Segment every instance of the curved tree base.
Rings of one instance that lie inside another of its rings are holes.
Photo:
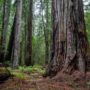
[[[52,54],[51,61],[47,68],[46,73],[44,76],[54,76],[59,72],[61,72],[71,74],[75,71],[78,70],[80,73],[85,74],[86,70],[87,55],[88,43],[86,31],[84,18],[83,5],[83,1],[81,0],[53,0],[52,4],[53,12],[52,11],[53,17],[53,32],[52,49]]]
[[[58,64],[54,65],[54,60],[51,62],[50,63],[47,68],[45,74],[42,76],[47,77],[49,77],[47,76],[52,77],[53,77],[57,75],[57,73],[64,73],[70,75],[74,73],[76,71],[77,71],[83,74],[84,76],[86,71],[85,70],[85,65],[84,58],[77,58],[78,55],[76,54],[75,53],[73,57],[72,55],[72,59],[67,59],[67,58],[64,60],[68,62],[63,63],[59,62],[61,63],[57,63],[59,64],[57,65]],[[80,62],[81,59],[82,62]],[[64,65],[61,65],[62,64]]]

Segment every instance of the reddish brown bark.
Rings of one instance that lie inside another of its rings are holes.
[[[72,71],[78,70],[82,73],[85,73],[86,67],[86,63],[85,63],[87,59],[87,53],[88,43],[86,31],[84,17],[83,5],[83,1],[81,0],[54,0],[56,1],[52,1],[53,15],[53,47],[51,61],[49,65],[47,70],[46,75],[54,75],[52,74],[56,75],[57,72],[62,71],[69,73],[72,73]]]
[[[12,66],[13,68],[17,68],[19,65],[19,60],[20,46],[20,35],[21,23],[22,9],[22,0],[16,0],[16,11],[15,16],[16,14],[15,19],[16,19],[14,25],[15,25],[13,29],[14,29],[14,39],[13,43],[12,54],[11,58],[12,62]]]
[[[30,2],[29,6],[29,10],[28,21],[28,30],[27,43],[27,54],[25,64],[28,66],[32,65],[32,15],[33,11],[32,13],[33,0],[30,0],[29,4]]]

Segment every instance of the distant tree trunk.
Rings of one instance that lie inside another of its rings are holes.
[[[26,25],[25,23],[24,30],[23,32],[22,30],[22,39],[20,45],[20,65],[23,65],[21,66],[25,65],[26,53],[26,44],[27,46],[26,41],[26,32],[27,28],[26,30]],[[25,19],[24,21],[26,21]]]
[[[28,10],[29,4],[29,0],[24,0],[22,4],[23,5],[22,10],[23,10],[22,13],[22,19],[24,22],[22,25],[23,29],[22,30],[21,38],[20,51],[20,65],[23,65],[21,66],[25,65],[26,56],[27,52],[27,31],[28,33],[27,28],[27,24],[28,18],[28,14],[29,8]]]
[[[46,27],[44,31],[45,39],[45,48],[46,46],[45,51],[45,64],[47,65],[49,61],[49,29],[48,24],[49,26],[49,21],[47,20],[49,20],[48,16],[49,10],[48,12],[49,6],[48,5],[49,1],[47,0],[46,3],[46,23],[45,27]]]
[[[10,36],[8,45],[7,49],[6,60],[9,61],[11,60],[12,52],[13,47],[14,43],[14,39],[15,35],[14,36],[15,32],[14,34],[16,20],[16,16],[15,14],[13,24]]]
[[[16,0],[16,15],[15,13],[16,17],[15,19],[16,19],[15,24],[14,28],[15,26],[14,31],[14,40],[12,52],[12,59],[11,57],[12,61],[12,66],[13,68],[17,68],[19,64],[19,60],[20,46],[20,32],[21,22],[22,8],[22,0]]]
[[[43,26],[42,26],[44,31],[45,45],[45,65],[47,65],[49,61],[50,57],[49,59],[50,55],[50,47],[49,36],[50,36],[49,33],[50,35],[49,31],[50,33],[49,27],[50,23],[49,25],[49,3],[48,5],[49,1],[47,0],[42,1],[44,0],[40,0],[41,4],[41,7],[42,11],[41,9],[42,13],[42,18]],[[43,15],[43,11],[45,10],[46,11],[45,15]],[[46,22],[43,20],[46,19]],[[45,8],[44,6],[45,3]],[[44,7],[44,8],[43,9],[43,7]]]
[[[2,27],[2,31],[1,44],[2,48],[1,52],[1,56],[0,61],[4,61],[6,52],[6,40],[8,27],[9,20],[10,12],[10,8],[11,0],[4,0],[3,7],[3,14]]]
[[[83,5],[83,1],[81,0],[52,0],[53,20],[53,41],[52,54],[51,61],[47,69],[46,75],[56,75],[57,72],[61,71],[69,73],[71,73],[76,70],[78,70],[82,73],[85,73],[86,67],[87,54],[88,44],[87,36],[86,31],[84,17]]]
[[[32,14],[33,14],[32,10],[33,4],[33,0],[30,0],[29,4],[30,2],[29,6],[29,10],[28,21],[28,34],[27,39],[28,37],[27,42],[27,54],[25,64],[28,66],[32,65]]]
[[[20,44],[20,65],[23,65],[21,66],[25,65],[24,60],[25,62],[25,59],[24,52],[25,54],[24,50],[25,46],[24,48],[25,43],[24,42],[24,38],[25,36],[22,37],[22,40]],[[24,34],[22,33],[23,36]]]

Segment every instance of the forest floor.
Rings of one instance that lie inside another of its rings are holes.
[[[26,72],[18,70],[17,70],[15,71],[14,70],[14,74],[16,71],[18,74],[14,77],[10,78],[6,81],[5,82],[0,84],[0,90],[90,90],[90,72],[87,73],[86,77],[86,81],[84,84],[80,78],[81,77],[80,74],[77,72],[76,72],[72,75],[70,75],[60,74],[60,76],[57,80],[57,78],[52,79],[48,78],[44,78],[42,77],[42,73],[36,70],[32,72],[27,72],[25,71]],[[22,73],[23,72],[23,75],[21,75],[18,73]],[[84,79],[85,81],[85,78]]]

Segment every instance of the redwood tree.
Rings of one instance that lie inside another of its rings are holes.
[[[32,14],[33,14],[32,10],[33,4],[33,0],[30,0],[29,3],[29,8],[28,21],[28,28],[27,33],[28,31],[27,36],[27,53],[26,57],[25,64],[28,66],[32,65]]]
[[[57,72],[61,71],[69,73],[73,73],[71,72],[77,70],[80,71],[81,73],[85,73],[86,69],[87,52],[88,47],[88,43],[86,31],[84,17],[83,5],[83,1],[81,0],[52,0],[52,9],[53,31],[53,39],[52,52],[51,61],[47,69],[46,74],[47,75],[56,75]]]
[[[13,68],[17,68],[19,64],[19,60],[20,46],[20,32],[21,22],[22,8],[22,0],[16,0],[16,10],[14,23],[13,30],[14,34],[13,38],[14,36],[13,40],[14,39],[13,43],[12,54],[11,58],[12,62],[12,66]]]
[[[2,26],[2,30],[1,43],[1,48],[2,46],[0,54],[0,60],[1,62],[4,61],[6,52],[6,40],[7,36],[8,26],[10,14],[10,12],[11,0],[4,0],[3,5],[3,13]]]

